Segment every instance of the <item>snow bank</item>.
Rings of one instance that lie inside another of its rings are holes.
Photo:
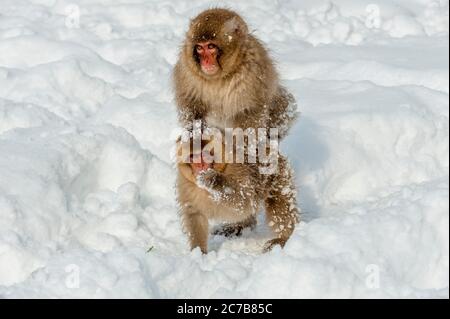
[[[198,249],[190,252],[180,226],[174,194],[174,171],[171,154],[178,129],[169,76],[190,17],[215,3],[204,1],[124,1],[2,0],[0,8],[0,297],[183,297],[320,297],[449,297],[449,245],[448,166],[449,124],[448,0],[420,0],[248,1],[220,2],[243,13],[257,36],[269,44],[286,85],[297,98],[303,115],[282,146],[296,170],[302,221],[284,250],[261,254],[262,245],[270,235],[261,218],[256,232],[245,232],[241,238],[227,239],[217,235],[210,239],[210,253],[203,257]]]

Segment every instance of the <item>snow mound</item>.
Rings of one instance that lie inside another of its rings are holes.
[[[282,1],[261,0],[221,2],[243,14],[255,34],[268,44],[280,70],[284,83],[298,100],[301,117],[282,146],[296,172],[302,221],[285,247],[262,255],[261,248],[270,235],[261,216],[255,232],[245,231],[241,238],[210,237],[210,254],[203,256],[198,249],[190,252],[181,227],[174,195],[175,171],[171,155],[179,131],[169,78],[189,19],[201,10],[217,4],[202,0],[194,3],[187,1],[38,0],[3,0],[0,9],[0,297],[199,298],[262,297],[347,298],[394,297],[449,297],[449,125],[448,0],[386,0]]]

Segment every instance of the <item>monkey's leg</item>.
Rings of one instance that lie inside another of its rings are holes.
[[[185,229],[189,237],[191,249],[198,247],[200,247],[201,251],[205,254],[207,253],[208,235],[208,221],[207,217],[202,214],[194,212],[189,212],[184,214],[183,219]]]
[[[279,172],[273,177],[269,194],[265,201],[266,215],[266,219],[268,224],[276,235],[276,238],[270,240],[265,244],[264,249],[265,252],[269,251],[276,245],[283,247],[293,232],[296,224],[299,220],[299,213],[296,201],[296,189],[293,182],[293,174],[286,159],[280,155],[279,160]]]
[[[249,228],[253,229],[256,225],[256,216],[252,215],[243,221],[235,223],[230,223],[223,225],[219,228],[215,230],[214,229],[213,235],[222,235],[226,237],[236,236],[240,236],[245,228]]]

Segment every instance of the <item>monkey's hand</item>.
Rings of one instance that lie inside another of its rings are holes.
[[[209,169],[201,172],[197,177],[197,186],[206,190],[210,193],[212,199],[217,202],[221,202],[225,204],[229,204],[233,205],[242,198],[236,199],[236,193],[233,187],[230,186],[230,180],[226,178],[223,174],[213,169]]]
[[[221,187],[222,185],[223,187],[224,179],[222,175],[222,174],[213,169],[209,168],[209,169],[201,171],[197,176],[197,185],[201,188],[205,189],[209,191],[211,190],[220,191]]]
[[[208,191],[211,199],[215,201],[233,208],[238,211],[242,210],[247,205],[251,205],[253,202],[249,200],[250,197],[255,195],[251,191],[243,189],[241,186],[237,185],[235,180],[229,177],[224,174],[213,169],[209,169],[201,172],[197,177],[197,186]]]
[[[282,249],[288,240],[281,238],[274,238],[274,239],[267,241],[264,246],[263,251],[265,253],[270,251],[275,247],[273,246],[280,245]]]

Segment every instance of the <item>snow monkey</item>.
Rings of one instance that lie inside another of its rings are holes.
[[[296,116],[296,106],[295,99],[279,83],[278,75],[273,62],[263,44],[249,32],[248,27],[242,18],[235,12],[225,9],[212,9],[202,12],[192,20],[179,56],[173,75],[176,100],[178,106],[179,118],[185,129],[192,129],[193,120],[202,120],[207,127],[226,128],[278,128],[280,138],[284,137]]]
[[[278,129],[278,138],[284,138],[296,116],[296,103],[292,95],[280,85],[279,78],[273,62],[263,44],[250,32],[246,23],[237,13],[226,9],[210,9],[201,13],[192,20],[180,53],[173,75],[175,94],[180,123],[186,131],[193,131],[195,122],[201,121],[202,128],[215,128],[224,131],[229,128],[243,130],[264,128],[268,131],[271,127]],[[267,221],[277,235],[265,245],[265,250],[269,250],[275,245],[284,245],[294,229],[297,218],[297,212],[292,175],[287,159],[277,152],[278,166],[277,173],[269,175],[261,174],[257,164],[246,163],[229,163],[218,167],[218,163],[206,163],[202,161],[196,164],[178,163],[178,198],[185,228],[190,235],[191,248],[200,247],[203,252],[207,253],[208,219],[217,219],[229,222],[221,231],[225,234],[240,233],[243,228],[255,226],[255,216],[259,209],[261,202],[265,204]]]
[[[266,220],[276,236],[264,245],[264,251],[269,251],[276,245],[284,246],[291,235],[298,220],[298,213],[296,203],[296,192],[292,179],[292,173],[286,158],[279,154],[278,163],[279,169],[277,174],[268,175],[259,173],[258,164],[213,162],[204,160],[204,153],[197,154],[189,153],[190,160],[196,156],[202,157],[196,163],[181,156],[181,138],[178,142],[178,168],[177,187],[178,199],[184,228],[189,237],[191,249],[199,247],[203,253],[207,253],[207,247],[209,232],[209,220],[211,219],[228,223],[213,233],[228,236],[235,235],[239,236],[244,228],[253,228],[256,224],[256,216],[264,203],[266,215]],[[226,148],[222,143],[222,149]]]

